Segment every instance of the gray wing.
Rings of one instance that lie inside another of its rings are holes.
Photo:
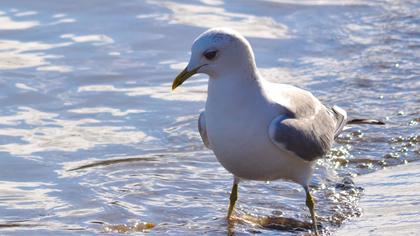
[[[207,134],[206,124],[205,117],[205,113],[203,112],[201,112],[199,116],[198,125],[198,129],[201,137],[204,144],[207,148],[211,149]]]
[[[289,112],[276,117],[271,123],[269,129],[269,135],[272,142],[278,147],[294,153],[301,158],[307,161],[313,161],[325,155],[330,148],[335,138],[341,131],[346,123],[347,117],[346,112],[342,109],[336,106],[332,108],[328,108],[323,105],[314,97],[308,92],[301,90],[301,93],[289,94],[289,104],[285,107]]]

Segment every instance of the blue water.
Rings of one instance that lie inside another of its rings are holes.
[[[144,227],[134,227],[147,222],[157,225],[145,232],[170,235],[227,234],[225,217],[232,178],[218,163],[211,152],[204,148],[196,128],[198,113],[205,106],[207,77],[199,76],[190,80],[177,92],[171,93],[171,81],[186,64],[193,39],[209,27],[222,26],[232,27],[245,35],[252,44],[262,74],[271,80],[292,84],[310,90],[326,104],[337,104],[346,109],[351,117],[369,117],[386,121],[386,127],[356,126],[342,134],[330,155],[318,163],[313,183],[318,213],[325,232],[333,233],[347,219],[360,215],[358,203],[362,190],[351,182],[354,176],[373,172],[386,167],[419,160],[420,84],[420,7],[417,1],[290,1],[227,1],[217,0],[187,1],[35,1],[12,0],[0,2],[0,206],[0,234],[92,234],[102,232],[142,232]],[[304,193],[300,186],[282,181],[268,183],[246,182],[239,188],[238,215],[285,217],[306,221],[311,221],[304,202]],[[302,231],[273,229],[249,222],[238,222],[232,230],[239,235],[259,232],[269,235],[294,235]]]

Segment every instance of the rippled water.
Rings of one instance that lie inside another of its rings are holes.
[[[300,1],[225,1],[220,0],[184,1],[32,1],[15,0],[0,2],[0,166],[0,233],[21,234],[26,231],[55,234],[147,231],[153,234],[179,234],[183,235],[241,233],[255,233],[292,235],[308,230],[276,227],[276,218],[286,217],[305,222],[310,220],[304,201],[304,193],[299,185],[278,181],[270,183],[246,182],[240,186],[237,224],[228,229],[225,217],[232,177],[217,162],[212,153],[204,148],[196,130],[197,114],[204,106],[207,77],[201,75],[190,81],[177,92],[171,93],[169,84],[186,63],[193,38],[206,29],[215,26],[229,26],[242,32],[253,45],[261,72],[270,79],[293,84],[310,90],[328,104],[337,104],[348,110],[349,116],[383,119],[388,123],[385,127],[356,126],[343,133],[328,158],[319,162],[313,182],[320,220],[326,233],[332,233],[348,218],[360,215],[358,203],[362,189],[352,183],[352,177],[379,170],[384,167],[419,160],[420,84],[420,7],[418,1]],[[274,221],[268,226],[261,223],[265,215]]]

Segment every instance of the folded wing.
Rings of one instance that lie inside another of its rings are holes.
[[[211,149],[209,141],[207,135],[206,123],[205,118],[205,113],[203,112],[201,112],[199,116],[198,125],[198,129],[201,137],[204,144],[207,148]]]
[[[269,127],[269,137],[274,144],[281,149],[292,152],[301,158],[307,161],[313,161],[325,155],[331,147],[335,138],[340,133],[347,121],[347,116],[344,110],[336,106],[332,108],[326,107],[307,91],[296,89],[291,94],[286,94],[288,103],[280,106],[286,107],[289,112],[278,116],[272,121]]]

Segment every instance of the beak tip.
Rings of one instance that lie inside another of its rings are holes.
[[[188,69],[186,68],[176,77],[172,84],[172,91],[173,91],[178,87],[183,84],[183,82],[189,78],[193,75],[197,73],[197,72],[200,67],[198,67],[192,70],[193,71],[188,71]]]

